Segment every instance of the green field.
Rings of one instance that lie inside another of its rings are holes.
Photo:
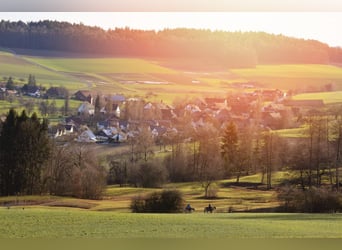
[[[330,65],[307,64],[301,65],[285,65],[259,65],[255,68],[251,69],[237,69],[231,70],[233,73],[239,75],[240,77],[255,81],[263,85],[270,87],[282,89],[290,89],[312,87],[314,88],[321,87],[327,84],[333,83],[338,90],[342,90],[342,68]]]
[[[12,209],[0,208],[0,238],[151,238],[155,239],[166,238],[218,238],[222,239],[227,238],[342,238],[342,214],[287,214],[223,213],[205,214],[201,213],[187,214],[140,214],[105,212],[83,211],[76,209],[52,209],[40,208]]]
[[[0,115],[6,115],[8,112],[10,108],[12,108],[16,109],[16,111],[20,113],[25,107],[17,100],[16,99],[11,103],[7,101],[1,100],[0,101]],[[83,102],[71,99],[69,101],[69,109],[73,111],[75,111],[82,103]],[[58,111],[64,106],[65,102],[64,100],[60,99],[55,99],[56,108]],[[40,102],[46,100],[27,98],[29,97],[24,97],[24,99],[27,99],[34,100],[36,105]],[[40,116],[41,116],[41,114],[37,107],[32,111],[35,112]],[[49,99],[49,103],[50,103],[54,100]]]
[[[15,55],[7,52],[0,52],[0,77],[14,76],[17,82],[21,79],[22,84],[26,82],[29,74],[35,75],[38,83],[44,86],[65,86],[72,92],[82,89],[89,89],[106,94],[120,93],[129,96],[148,96],[148,101],[158,101],[162,100],[167,103],[171,103],[180,96],[191,98],[198,96],[224,96],[228,92],[237,90],[230,84],[238,82],[257,82],[256,88],[262,87],[267,88],[276,88],[284,90],[293,89],[314,88],[319,89],[328,84],[332,84],[336,90],[342,90],[342,68],[330,65],[259,65],[255,68],[247,69],[227,69],[221,72],[211,71],[188,72],[177,67],[171,68],[160,59],[156,58],[84,58],[72,56],[68,57],[52,57],[48,54],[44,57],[41,52],[38,56]],[[340,92],[323,96],[327,103],[335,102],[340,100]],[[252,91],[252,89],[247,89],[243,91]]]
[[[22,84],[26,83],[30,73],[36,77],[38,85],[42,85],[47,87],[52,86],[65,86],[71,90],[76,90],[81,88],[85,88],[87,85],[77,80],[76,78],[68,76],[40,66],[31,62],[20,56],[18,56],[8,53],[0,52],[0,78],[12,76],[15,80]]]
[[[327,104],[341,103],[342,101],[342,91],[335,91],[333,92],[328,92],[310,93],[306,93],[297,95],[292,98],[295,100],[323,100],[324,103]]]
[[[142,59],[130,58],[62,58],[47,58],[31,57],[27,57],[27,59],[45,67],[48,67],[54,70],[59,71],[65,72],[88,73],[119,73],[126,74],[130,73],[134,74],[157,73],[163,73],[170,74],[175,73],[173,70],[159,66],[153,63]]]

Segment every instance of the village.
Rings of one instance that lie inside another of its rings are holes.
[[[209,124],[219,130],[224,129],[229,122],[234,122],[238,128],[244,128],[252,125],[262,131],[297,128],[304,124],[302,118],[309,113],[313,113],[325,106],[323,100],[293,100],[291,90],[287,93],[278,89],[258,89],[253,91],[249,90],[252,83],[237,84],[243,91],[238,91],[218,97],[203,97],[175,100],[173,105],[167,104],[162,101],[156,102],[150,102],[141,97],[127,97],[121,94],[106,95],[88,90],[78,90],[69,97],[68,89],[57,87],[51,87],[45,90],[36,85],[34,76],[30,76],[27,84],[20,88],[11,84],[2,83],[0,90],[0,99],[9,101],[20,92],[20,93],[28,98],[46,100],[64,99],[69,98],[81,102],[76,111],[72,110],[60,118],[58,123],[50,124],[49,133],[51,137],[60,142],[73,140],[80,142],[88,142],[109,144],[126,142],[139,134],[142,130],[147,131],[157,144],[163,144],[169,137],[177,135],[184,139],[191,139],[191,135],[186,129],[194,131]],[[45,116],[50,112],[47,108]]]
[[[280,90],[258,90],[258,91],[233,94],[226,97],[211,98],[207,97],[188,100],[173,106],[160,102],[148,102],[141,98],[128,98],[119,94],[111,96],[100,96],[88,91],[77,91],[72,98],[83,102],[79,107],[76,114],[65,118],[59,125],[51,128],[50,132],[54,138],[61,140],[66,137],[71,137],[80,142],[115,143],[125,142],[137,135],[146,127],[157,144],[161,144],[165,139],[176,134],[185,139],[189,139],[189,134],[184,130],[190,127],[194,131],[209,124],[220,130],[225,128],[229,122],[234,122],[240,129],[250,125],[255,125],[261,130],[274,130],[301,127],[302,123],[301,118],[308,113],[325,106],[322,100],[293,100]]]

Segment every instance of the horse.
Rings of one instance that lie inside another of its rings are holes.
[[[195,208],[190,207],[186,207],[184,210],[185,213],[191,213],[195,211]]]
[[[215,209],[216,211],[216,207],[214,206],[212,207],[210,206],[204,208],[204,213],[212,213]]]

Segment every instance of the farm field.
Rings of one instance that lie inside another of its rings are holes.
[[[25,107],[17,100],[15,100],[11,103],[7,101],[1,100],[0,101],[0,114],[7,114],[10,108],[15,108],[18,113],[20,113]],[[83,103],[80,101],[74,100],[70,99],[72,100],[69,100],[69,106],[70,110],[75,110]],[[59,110],[64,106],[65,101],[61,99],[55,99],[56,109]],[[40,111],[36,108],[32,111],[35,112],[40,116],[41,115]],[[45,101],[41,99],[35,99],[35,103],[37,104],[42,101]],[[53,100],[49,100],[50,104]],[[48,116],[49,120],[50,120],[51,116]],[[30,98],[25,98],[28,99]]]
[[[342,101],[342,91],[335,91],[333,92],[328,92],[310,93],[306,93],[297,95],[292,98],[295,100],[315,100],[319,99],[323,100],[324,103],[327,104],[341,103]]]
[[[38,51],[36,57],[34,51],[27,55],[14,54],[2,51],[0,55],[0,77],[6,77],[11,76],[25,84],[29,74],[35,75],[38,84],[46,87],[55,86],[64,86],[72,92],[82,89],[87,89],[106,94],[120,93],[129,96],[142,96],[151,101],[163,101],[170,104],[177,98],[191,98],[199,96],[209,96],[213,97],[222,96],[229,92],[237,90],[233,83],[256,82],[256,88],[276,88],[285,90],[298,88],[302,89],[313,88],[319,89],[331,83],[337,91],[322,95],[326,103],[332,103],[341,100],[342,80],[342,68],[330,65],[259,65],[255,68],[243,69],[222,69],[218,72],[213,69],[207,72],[201,71],[190,72],[179,67],[173,67],[164,63],[162,59],[154,58],[104,58],[84,57],[65,54],[61,58],[46,51],[46,55]],[[253,91],[253,89],[239,89],[238,91]],[[309,99],[318,97],[302,96]]]
[[[0,238],[107,238],[150,238],[157,239],[170,238],[187,239],[202,238],[213,239],[236,238],[342,238],[342,214],[309,214],[239,213],[221,213],[205,214],[201,213],[185,214],[141,214],[106,212],[82,211],[78,209],[50,208],[42,208],[12,209],[0,208]]]
[[[26,60],[23,57],[6,52],[0,52],[0,78],[12,76],[17,80],[21,80],[22,84],[26,83],[28,76],[31,74],[35,76],[38,82],[38,84],[46,87],[55,86],[64,86],[71,90],[76,90],[81,88],[85,88],[87,85],[81,82],[74,78],[49,69],[45,68],[33,63]]]
[[[292,64],[288,65],[284,64],[285,65],[259,65],[255,68],[251,69],[234,69],[230,71],[236,74],[240,76],[240,77],[256,81],[268,87],[283,89],[287,90],[288,89],[314,87],[313,88],[321,87],[327,84],[333,83],[338,90],[342,90],[342,68],[330,65],[302,64],[304,65],[296,64]]]

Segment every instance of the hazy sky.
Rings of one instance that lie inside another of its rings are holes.
[[[66,21],[74,23],[82,23],[88,25],[101,27],[105,29],[119,27],[128,27],[136,29],[149,29],[160,30],[166,28],[175,28],[179,27],[194,28],[230,31],[262,31],[274,34],[281,34],[293,37],[318,40],[333,46],[338,46],[342,47],[342,12],[0,12],[0,19],[16,21],[19,20],[26,21],[51,20]]]

